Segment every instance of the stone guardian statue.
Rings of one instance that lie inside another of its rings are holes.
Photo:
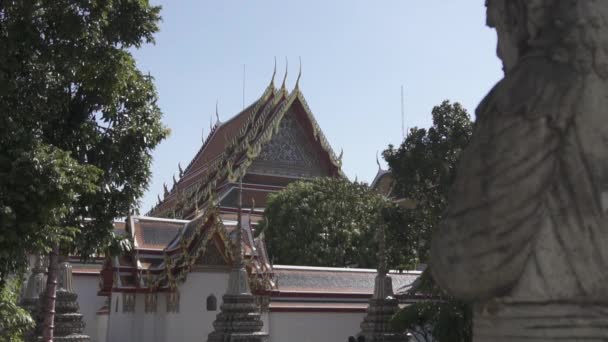
[[[463,153],[442,223],[434,233],[431,249],[431,270],[438,284],[454,296],[474,302],[474,341],[596,341],[608,339],[608,228],[605,211],[608,186],[608,0],[487,0],[487,22],[498,34],[497,54],[503,63],[505,76],[482,101],[476,112],[477,119],[470,144]]]

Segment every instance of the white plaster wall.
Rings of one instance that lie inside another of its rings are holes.
[[[132,324],[131,329],[133,330],[132,335],[131,341],[144,341],[146,329],[151,329],[153,327],[145,325],[146,320],[145,316],[149,316],[149,314],[145,314],[145,295],[140,293],[135,295],[135,303],[134,312],[130,314],[132,317]]]
[[[360,324],[364,317],[365,313],[331,313],[271,312],[269,319],[270,342],[326,342],[347,341],[348,337],[357,334],[360,330]]]
[[[107,331],[109,316],[108,314],[100,314],[102,315],[97,315],[96,330],[97,335],[95,337],[91,336],[91,340],[93,341],[100,342],[106,342],[107,340]]]
[[[154,325],[150,331],[152,332],[153,338],[146,341],[161,342],[167,341],[167,319],[168,315],[166,311],[166,295],[163,293],[159,293],[157,300],[157,312],[153,315],[154,319]],[[203,340],[199,342],[204,342]]]
[[[105,304],[106,297],[96,295],[99,289],[99,276],[93,276],[73,275],[73,290],[77,293],[80,310],[86,325],[84,331],[85,334],[91,337],[91,342],[107,342],[105,341],[98,341],[97,322],[96,312]]]
[[[109,317],[108,334],[108,338],[107,342],[137,342],[134,338],[134,325],[135,313],[122,313],[122,293],[112,293],[112,304]],[[117,297],[118,299],[118,310],[116,310]]]
[[[193,272],[189,273],[186,281],[178,287],[180,294],[180,308],[179,313],[166,313],[167,320],[166,340],[157,342],[172,342],[176,341],[185,342],[197,342],[206,341],[208,335],[213,329],[212,324],[218,314],[222,300],[222,296],[226,291],[228,283],[228,272],[224,271],[205,271],[203,272]],[[206,299],[211,294],[215,295],[217,302],[217,311],[206,311]]]

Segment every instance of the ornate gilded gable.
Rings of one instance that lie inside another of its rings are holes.
[[[313,177],[322,175],[322,170],[318,155],[310,141],[306,136],[303,128],[296,119],[292,111],[289,111],[281,120],[277,131],[271,140],[263,146],[259,155],[252,164],[248,171],[252,173],[304,177]]]
[[[222,255],[213,241],[209,241],[206,249],[204,253],[196,260],[195,265],[200,266],[226,266],[228,265],[223,255]]]

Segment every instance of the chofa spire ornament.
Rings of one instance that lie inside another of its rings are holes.
[[[301,57],[299,57],[299,70],[295,86],[294,88],[297,89],[299,89],[299,82],[301,77],[302,71],[302,64]]]
[[[495,28],[498,36],[497,53],[503,64],[504,75],[477,107],[475,129],[466,148],[462,152],[443,218],[432,236],[429,267],[438,285],[455,297],[473,302],[473,341],[604,341],[608,335],[608,238],[605,196],[608,190],[608,146],[608,118],[606,114],[608,86],[608,1],[581,0],[573,1],[543,0],[487,0],[487,24]]]
[[[216,124],[218,127],[221,123],[219,115],[218,105],[219,101],[219,99],[217,100],[216,101],[215,113],[216,119]]]
[[[379,153],[377,150],[376,157],[376,163],[378,167],[378,170],[381,171],[382,171],[382,169],[379,159]]]
[[[285,72],[282,83],[281,88],[281,90],[286,91],[286,81],[288,73],[288,60],[286,56],[285,58],[286,65],[285,70]]]
[[[274,65],[273,72],[270,83],[270,86],[274,86],[274,82],[276,74],[276,72],[277,68],[276,70],[277,65],[276,56],[274,58]]]

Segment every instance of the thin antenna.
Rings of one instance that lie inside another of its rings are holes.
[[[246,66],[244,63],[243,68],[243,82],[242,99],[242,104],[243,110],[245,107],[245,89],[246,71]]]
[[[405,125],[404,110],[404,88],[402,84],[401,86],[401,111],[402,129],[402,138],[405,139],[406,135]]]

